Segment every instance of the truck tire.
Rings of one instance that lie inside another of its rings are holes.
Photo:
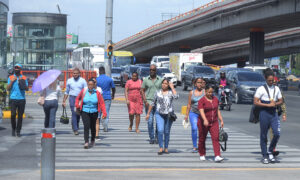
[[[182,81],[183,91],[186,91],[188,87],[186,84],[185,80]]]

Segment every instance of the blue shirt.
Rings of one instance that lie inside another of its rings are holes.
[[[85,95],[83,99],[83,106],[82,111],[89,113],[94,113],[98,112],[98,100],[96,90],[93,89],[91,95],[88,90],[87,90]]]
[[[106,74],[103,74],[96,78],[97,82],[97,86],[101,87],[101,88],[103,92],[102,97],[103,95],[104,100],[108,100],[112,99],[111,96],[111,88],[115,88],[114,82],[113,82],[112,78],[109,78],[111,77],[104,75]]]
[[[25,99],[25,90],[20,90],[18,81],[19,79],[19,77],[17,77],[17,80],[13,82],[12,87],[11,85],[10,95],[10,99],[18,100],[22,100]],[[9,77],[7,82],[9,85],[11,81]],[[28,86],[28,83],[27,78],[25,81],[27,86]],[[24,76],[20,75],[20,78]],[[14,76],[16,76],[15,74]]]
[[[69,79],[68,80],[67,82],[65,94],[73,96],[78,96],[80,92],[83,88],[87,87],[87,83],[86,83],[85,79],[84,79],[80,77],[76,81],[73,77]]]

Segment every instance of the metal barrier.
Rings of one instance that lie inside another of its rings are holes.
[[[44,72],[46,71],[34,70],[23,70],[22,73],[23,74],[27,77],[29,86],[31,89],[34,80]],[[59,82],[60,80],[60,85],[62,89],[65,89],[66,87],[67,80],[72,77],[72,70],[65,70],[67,71],[62,71],[62,73],[58,78]],[[98,76],[97,75],[96,71],[93,71],[81,70],[81,77],[85,79],[87,82],[90,78],[94,77]]]
[[[55,159],[56,139],[56,132],[55,128],[44,128],[46,129],[42,129],[41,138],[41,144],[42,148],[41,157],[41,180],[54,180],[55,178]]]

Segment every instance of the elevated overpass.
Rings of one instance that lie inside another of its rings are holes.
[[[255,64],[263,63],[264,53],[264,34],[300,26],[300,0],[215,0],[209,4],[180,15],[171,19],[152,26],[132,36],[118,42],[115,46],[115,50],[128,50],[133,52],[137,58],[144,58],[149,59],[154,55],[166,55],[171,52],[179,52],[184,47],[191,50],[207,46],[246,38],[250,36],[250,61]]]
[[[250,49],[250,38],[246,38],[240,40],[208,46],[191,51],[195,53],[203,53],[204,60],[206,63],[210,63],[214,64],[221,65],[236,63],[240,61],[248,61],[249,57]],[[278,56],[290,54],[295,53],[300,53],[300,27],[296,28],[287,29],[282,31],[271,33],[265,35],[265,43],[264,54],[265,58]]]

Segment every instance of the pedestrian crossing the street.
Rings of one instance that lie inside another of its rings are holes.
[[[221,152],[225,160],[221,163],[215,163],[213,160],[214,156],[210,137],[209,135],[206,142],[207,150],[207,161],[203,162],[199,160],[199,153],[192,153],[191,128],[184,129],[181,123],[184,116],[178,115],[178,120],[172,125],[169,147],[170,154],[156,155],[159,149],[157,144],[149,144],[149,138],[147,130],[147,124],[144,113],[141,118],[140,128],[141,132],[139,134],[135,133],[135,125],[132,132],[128,132],[128,128],[129,124],[127,108],[124,103],[114,102],[111,107],[109,125],[109,132],[104,132],[101,123],[100,139],[95,146],[89,149],[84,149],[83,130],[83,125],[81,120],[80,125],[79,135],[75,136],[72,131],[71,124],[65,125],[59,123],[59,118],[62,113],[62,108],[57,111],[56,132],[56,169],[110,169],[143,168],[228,168],[232,167],[245,168],[274,167],[300,167],[300,150],[283,145],[279,142],[277,149],[281,152],[278,158],[280,163],[265,165],[260,162],[261,156],[258,135],[254,136],[245,134],[236,129],[226,127],[226,123],[224,129],[229,135],[226,152]],[[41,107],[34,106],[38,108],[27,108],[26,113],[30,114],[33,118],[33,122],[24,127],[24,132],[34,130],[36,137],[37,156],[40,158],[41,148],[41,138],[40,134],[44,121],[44,114]],[[70,118],[70,110],[68,112]]]

